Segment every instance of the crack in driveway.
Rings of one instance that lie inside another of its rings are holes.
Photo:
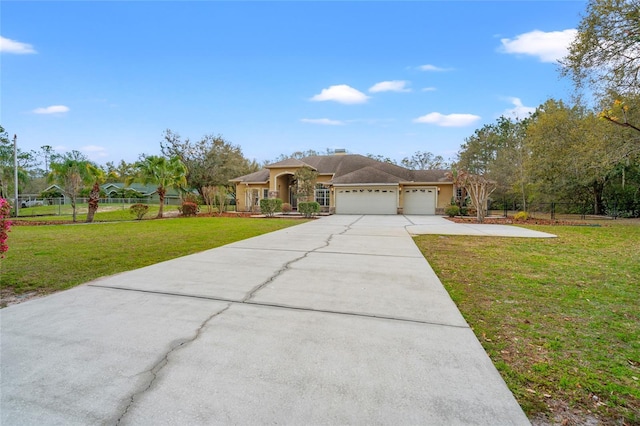
[[[128,403],[116,421],[116,425],[120,425],[123,420],[138,397],[149,390],[157,379],[159,373],[166,367],[169,362],[169,356],[178,349],[182,348],[198,339],[201,334],[203,329],[211,320],[220,315],[230,308],[231,303],[221,310],[214,313],[205,319],[200,325],[191,339],[181,340],[170,348],[153,367],[141,373],[150,375],[148,382],[142,386],[142,388],[131,395]]]
[[[247,294],[241,301],[243,303],[249,302],[255,295],[259,291],[279,277],[283,275],[293,264],[307,257],[312,253],[329,246],[334,235],[342,235],[350,230],[352,226],[365,216],[361,216],[346,226],[345,229],[339,233],[335,234],[331,234],[325,239],[324,244],[306,252],[303,255],[291,260],[287,262],[277,271],[270,277],[250,290]]]
[[[336,234],[332,233],[325,240],[323,244],[313,249],[306,252],[301,256],[287,262],[277,271],[270,277],[263,282],[251,289],[243,299],[238,302],[230,300],[226,307],[221,310],[214,313],[205,319],[200,325],[192,338],[184,340],[178,340],[179,343],[173,345],[160,359],[153,367],[140,374],[149,374],[149,380],[141,386],[139,390],[132,393],[126,406],[122,411],[115,424],[120,425],[137,399],[151,388],[158,377],[159,373],[168,365],[170,355],[174,352],[197,340],[200,336],[204,328],[209,322],[229,309],[234,303],[257,304],[251,301],[255,294],[286,272],[295,263],[305,258],[312,253],[318,250],[329,246],[334,235],[342,235],[349,231],[353,225],[365,216],[361,216],[346,226],[344,230]],[[266,303],[265,306],[270,306]]]

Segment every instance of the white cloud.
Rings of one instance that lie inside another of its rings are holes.
[[[55,114],[68,112],[70,110],[67,106],[61,105],[52,105],[54,106],[36,108],[31,112],[38,114]]]
[[[417,118],[412,121],[415,123],[421,123],[434,124],[443,127],[462,127],[470,125],[478,121],[482,117],[471,114],[453,114],[445,115],[437,112],[433,112]]]
[[[451,69],[439,67],[434,65],[429,64],[425,64],[418,67],[419,70],[423,71],[427,71],[440,72],[447,71],[451,70]]]
[[[21,54],[32,54],[37,53],[33,46],[29,44],[20,42],[13,40],[0,36],[0,52],[6,53]]]
[[[339,125],[343,125],[346,124],[342,121],[338,120],[334,120],[326,118],[312,119],[304,118],[299,121],[306,123],[324,125],[329,125],[334,126]]]
[[[398,92],[409,92],[412,90],[407,87],[409,83],[408,81],[398,80],[393,80],[391,81],[387,81],[379,82],[373,85],[369,90],[370,93],[387,92],[387,91]]]
[[[95,160],[109,156],[105,147],[94,145],[88,145],[80,148],[80,151],[86,154],[91,160]]]
[[[424,87],[426,88],[421,89],[421,91],[426,92],[436,91],[437,89],[434,87]]]
[[[535,112],[536,108],[534,107],[528,107],[523,105],[521,99],[516,97],[512,97],[507,99],[514,105],[514,108],[508,109],[503,112],[502,115],[508,118],[512,118],[514,117],[518,119],[523,119],[527,117],[531,114]]]
[[[545,32],[536,30],[518,35],[514,39],[504,38],[500,40],[502,44],[500,51],[510,54],[521,54],[534,56],[543,62],[555,62],[567,55],[568,49],[571,43],[577,35],[577,29],[568,29],[561,31],[557,31]]]
[[[352,104],[365,103],[369,98],[367,95],[347,85],[334,85],[322,90],[320,94],[315,95],[309,100],[316,101],[333,101],[345,104]]]

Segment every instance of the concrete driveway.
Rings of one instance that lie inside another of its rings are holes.
[[[530,424],[479,343],[409,234],[429,225],[416,216],[343,216],[335,215],[197,254],[98,280],[64,292],[0,310],[1,341],[0,418],[2,425],[89,425],[308,424],[524,425]]]

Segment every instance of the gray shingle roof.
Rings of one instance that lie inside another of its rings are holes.
[[[434,183],[439,182],[451,182],[445,177],[446,170],[422,170],[416,171],[356,154],[343,155],[310,156],[300,159],[289,159],[266,166],[269,167],[292,167],[309,166],[321,174],[333,176],[331,183],[340,184],[366,184],[412,182]],[[232,182],[250,183],[267,182],[269,178],[268,168],[261,171],[233,179]]]
[[[242,183],[263,183],[269,180],[269,169],[262,169],[262,170],[246,175],[235,178],[230,180],[231,182]]]

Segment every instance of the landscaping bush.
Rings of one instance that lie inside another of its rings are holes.
[[[460,208],[460,215],[465,216],[467,216],[469,214],[468,209],[466,206],[464,206]]]
[[[186,193],[182,196],[182,200],[184,204],[186,202],[198,205],[205,203],[201,196],[191,193]]]
[[[446,214],[450,217],[458,216],[460,213],[460,208],[456,205],[449,205],[445,210],[445,214]]]
[[[529,219],[529,215],[527,212],[521,211],[514,215],[514,220],[527,220]]]
[[[260,199],[260,209],[262,214],[268,217],[273,217],[276,212],[282,211],[282,200],[277,198],[271,198],[267,199]]]
[[[142,220],[144,216],[148,211],[150,206],[142,204],[138,203],[139,204],[134,204],[130,206],[129,210],[131,214],[135,216],[137,220]]]
[[[299,202],[298,205],[298,212],[303,213],[304,217],[309,218],[320,211],[320,206],[318,202]]]
[[[287,214],[292,212],[292,205],[289,203],[283,203],[282,206],[282,210],[283,214]]]
[[[178,209],[182,216],[196,216],[199,212],[199,207],[197,203],[185,201],[182,204]]]
[[[0,197],[0,257],[4,257],[4,253],[8,251],[8,245],[5,243],[8,237],[7,233],[10,231],[10,227],[12,223],[8,219],[11,213],[11,207],[9,203],[4,199]]]

